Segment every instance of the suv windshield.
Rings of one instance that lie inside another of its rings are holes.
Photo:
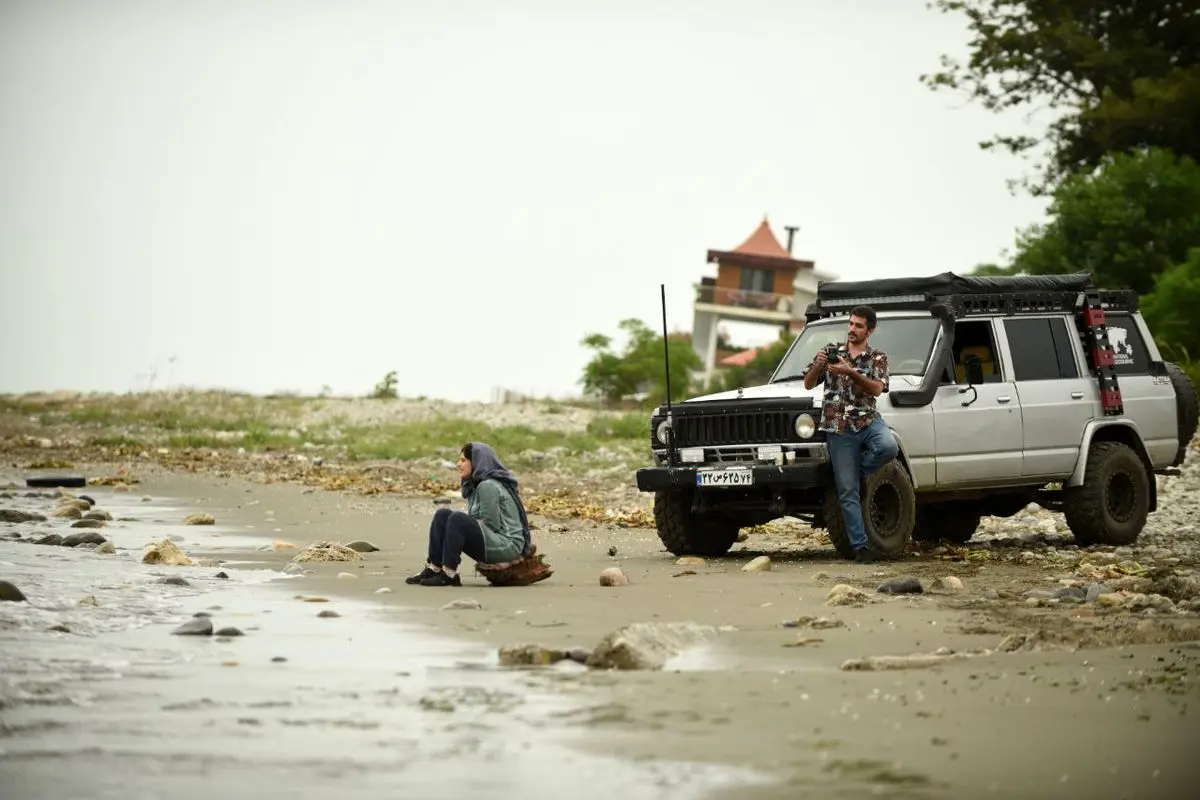
[[[868,344],[887,353],[890,375],[923,375],[938,329],[938,320],[931,317],[880,318]],[[847,320],[844,317],[812,323],[806,326],[780,365],[772,382],[799,378],[821,348],[830,343],[844,343],[846,339]]]

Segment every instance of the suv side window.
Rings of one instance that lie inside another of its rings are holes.
[[[1075,359],[1071,332],[1063,318],[1037,318],[1015,319],[1004,319],[1004,327],[1008,338],[1014,366],[1015,381],[1071,379],[1079,377],[1079,370]]]
[[[967,355],[977,355],[982,363],[985,383],[1000,382],[1002,378],[1000,360],[994,339],[991,320],[975,320],[956,321],[954,344],[942,383],[951,383],[966,384],[965,359]]]
[[[1148,351],[1131,314],[1107,314],[1107,323],[1110,343],[1115,351],[1115,370],[1118,376],[1138,374],[1145,375],[1150,371]]]

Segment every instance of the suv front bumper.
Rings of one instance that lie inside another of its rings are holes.
[[[732,484],[728,486],[702,486],[698,488],[719,492],[727,488],[750,489],[757,487],[805,489],[824,487],[832,484],[832,473],[828,463],[823,461],[808,463],[779,465],[767,464],[745,465],[739,469],[752,473],[752,482],[747,484]],[[686,488],[697,488],[697,474],[703,472],[722,471],[692,467],[653,467],[636,470],[636,480],[638,491],[652,492]]]

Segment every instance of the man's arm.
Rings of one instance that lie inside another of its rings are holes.
[[[817,356],[810,364],[805,371],[804,385],[807,390],[811,390],[822,380],[826,362],[824,351],[819,351]]]
[[[844,362],[829,366],[832,371],[839,375],[844,375],[849,377],[855,389],[876,398],[888,388],[889,380],[889,368],[886,354],[878,352],[872,360],[871,364],[862,372]]]

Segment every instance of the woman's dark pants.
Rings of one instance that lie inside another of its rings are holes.
[[[434,513],[430,528],[428,561],[431,565],[457,571],[464,553],[477,562],[485,562],[485,546],[483,532],[477,520],[465,513],[447,508],[440,508]]]

